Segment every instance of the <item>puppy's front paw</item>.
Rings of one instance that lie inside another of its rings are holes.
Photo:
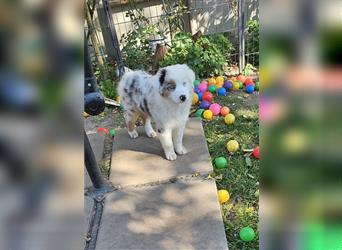
[[[132,140],[133,139],[134,139],[138,137],[138,132],[135,130],[131,131],[132,132],[128,131],[128,133]]]
[[[187,154],[187,151],[185,147],[183,146],[179,146],[181,147],[176,147],[175,150],[178,155],[182,155]]]
[[[177,159],[177,155],[176,154],[173,150],[169,152],[165,152],[165,155],[167,160],[173,161]]]
[[[146,132],[147,136],[151,138],[153,138],[157,136],[156,132],[152,130],[153,131]]]

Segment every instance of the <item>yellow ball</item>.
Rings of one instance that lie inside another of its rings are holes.
[[[233,83],[233,90],[239,90],[240,88],[240,84],[236,81],[234,82]]]
[[[198,103],[199,99],[197,94],[195,93],[193,93],[192,101],[192,105],[196,105],[194,104]]]
[[[216,82],[215,78],[211,78],[208,80],[208,84],[211,85],[215,85],[216,83]]]
[[[224,122],[228,125],[233,124],[235,121],[235,116],[232,114],[227,114],[224,119]]]
[[[218,197],[219,201],[221,204],[226,202],[230,199],[230,195],[228,191],[223,189],[221,190],[219,190],[218,193]]]
[[[203,117],[208,120],[212,120],[213,116],[213,114],[211,110],[205,110],[203,114]]]
[[[216,83],[222,83],[223,86],[224,80],[223,76],[218,76],[216,79]]]
[[[239,143],[235,140],[230,140],[230,142],[229,140],[227,144],[226,147],[227,145],[227,150],[230,152],[236,152],[239,148]]]

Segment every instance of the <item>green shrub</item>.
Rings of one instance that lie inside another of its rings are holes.
[[[116,100],[115,99],[117,96],[116,88],[118,81],[118,79],[116,73],[116,68],[113,64],[109,63],[105,63],[104,65],[98,66],[95,70],[94,74],[97,79],[97,81],[99,88],[105,97]]]
[[[218,75],[223,73],[224,65],[228,60],[228,56],[233,50],[233,46],[225,36],[221,34],[210,36],[202,36],[194,43],[190,33],[179,32],[174,38],[171,47],[165,57],[160,63],[161,68],[169,65],[186,63],[195,71],[196,75],[202,78],[212,75]]]
[[[246,50],[248,54],[252,53],[259,52],[259,22],[255,20],[252,20],[248,21],[248,32],[247,39]],[[257,55],[255,55],[255,64],[257,64],[253,66],[258,66],[259,64],[259,56]]]

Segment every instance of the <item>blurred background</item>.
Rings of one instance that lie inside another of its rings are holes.
[[[82,129],[83,93],[83,25],[82,21],[83,9],[82,1],[49,0],[41,1],[27,0],[23,1],[0,1],[0,173],[0,249],[82,249],[83,225],[83,133]]]
[[[83,53],[83,2],[62,0],[27,0],[23,1],[0,1],[0,203],[0,249],[82,249],[83,227]],[[260,74],[262,93],[260,101],[260,144],[262,153],[260,210],[260,249],[342,249],[342,113],[341,109],[342,81],[341,61],[342,55],[342,2],[334,0],[321,1],[315,0],[286,1],[274,0],[260,1]]]
[[[333,0],[323,1],[302,0],[298,1],[286,1],[270,0],[260,2],[261,35],[260,46],[260,77],[262,89],[262,96],[260,100],[260,135],[262,148],[260,214],[261,249],[291,249],[342,249],[342,146],[342,118],[341,114],[342,76],[342,2]]]

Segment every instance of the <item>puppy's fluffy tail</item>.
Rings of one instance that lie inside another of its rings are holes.
[[[130,69],[131,68],[125,67],[124,68],[124,74],[128,72],[134,71]],[[120,72],[118,67],[116,70],[116,73],[117,77],[120,77]]]

